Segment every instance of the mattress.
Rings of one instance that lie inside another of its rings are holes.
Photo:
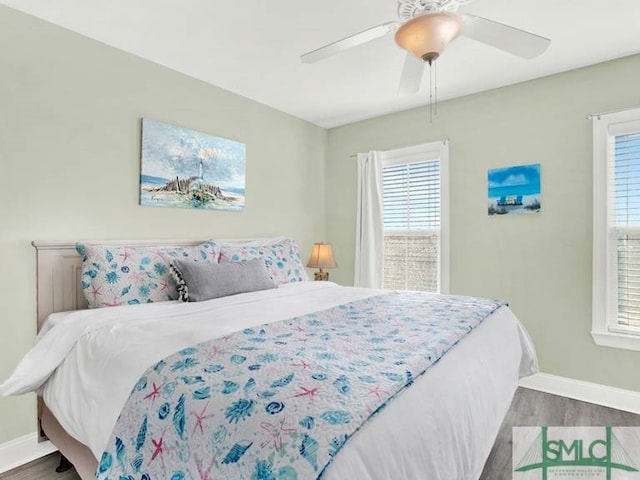
[[[53,314],[46,323],[33,350],[23,360],[12,377],[0,387],[0,394],[14,394],[37,390],[41,392],[47,405],[66,432],[90,449],[96,458],[100,458],[122,408],[138,378],[149,366],[172,353],[207,339],[219,338],[237,331],[306,314],[376,295],[381,291],[339,286],[330,282],[299,282],[268,291],[255,292],[203,302],[184,304],[168,302]],[[502,307],[477,327],[382,411],[374,417],[344,445],[322,477],[328,479],[361,478],[381,479],[416,478],[447,479],[475,479],[479,476],[520,378],[537,371],[535,351],[524,329],[508,307]]]

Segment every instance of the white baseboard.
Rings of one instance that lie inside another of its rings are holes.
[[[55,446],[49,441],[38,443],[36,431],[0,445],[0,474],[25,464],[56,451]]]
[[[520,386],[544,392],[562,396],[603,406],[638,414],[640,414],[640,392],[607,386],[544,373],[539,373],[520,380]]]

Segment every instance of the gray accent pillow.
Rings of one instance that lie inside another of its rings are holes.
[[[171,270],[178,287],[180,300],[187,302],[197,302],[242,293],[270,289],[278,287],[271,278],[264,261],[262,258],[244,262],[212,263],[197,263],[178,260],[174,260],[171,266]]]

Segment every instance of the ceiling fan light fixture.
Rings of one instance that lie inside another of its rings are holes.
[[[395,34],[395,40],[398,45],[411,53],[420,60],[431,64],[462,31],[463,27],[463,21],[459,15],[449,12],[433,12],[419,15],[404,23],[398,28]]]

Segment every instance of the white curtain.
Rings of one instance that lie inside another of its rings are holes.
[[[382,165],[380,152],[372,151],[368,153],[357,154],[358,175],[357,192],[357,214],[355,260],[355,270],[354,285],[358,287],[381,288],[383,279],[383,237],[382,214],[383,210],[381,173]]]

